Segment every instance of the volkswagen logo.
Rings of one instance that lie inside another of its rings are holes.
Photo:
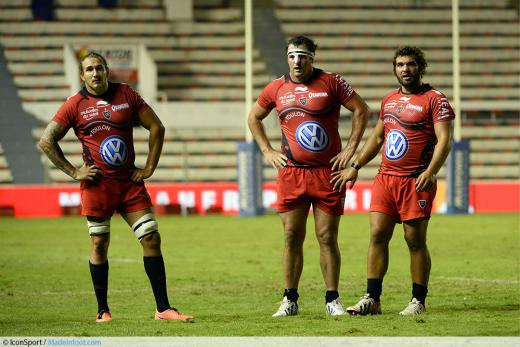
[[[399,130],[393,129],[388,134],[386,140],[385,151],[385,155],[387,159],[393,161],[401,159],[408,151],[409,144],[408,140],[403,132]]]
[[[324,150],[328,147],[329,141],[329,137],[324,127],[321,124],[311,121],[300,124],[296,131],[296,138],[300,146],[301,146],[306,150],[313,152],[320,152]]]
[[[107,165],[114,167],[119,167],[124,165],[127,161],[128,154],[127,151],[127,146],[124,140],[119,136],[110,136],[105,139],[102,143],[100,147],[100,153],[103,160]]]

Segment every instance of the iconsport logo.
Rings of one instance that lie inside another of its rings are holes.
[[[108,136],[102,143],[100,147],[100,153],[103,160],[107,165],[114,167],[118,167],[122,166],[126,164],[128,155],[127,150],[127,146],[124,140],[119,136]]]
[[[394,129],[388,133],[386,141],[385,150],[385,154],[386,158],[392,161],[398,160],[402,158],[406,154],[408,150],[409,144],[408,140],[402,131]]]
[[[299,144],[306,150],[313,152],[320,152],[324,150],[328,147],[329,141],[329,137],[324,127],[320,124],[316,122],[312,121],[302,123],[297,129],[296,132],[296,138]]]

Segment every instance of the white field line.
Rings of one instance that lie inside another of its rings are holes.
[[[456,277],[435,276],[432,280],[438,280],[458,282],[469,282],[491,284],[516,285],[520,284],[520,280],[493,279],[474,278]],[[92,295],[94,290],[81,290],[79,291],[46,291],[41,293],[41,295],[51,296],[56,295]],[[109,288],[109,293],[117,294],[120,293],[134,293],[138,292],[147,293],[151,291],[151,288],[141,288],[115,289]]]
[[[122,263],[142,263],[143,261],[143,259],[142,258],[138,259],[132,258],[110,258],[109,256],[109,262]]]
[[[452,277],[436,276],[431,278],[434,280],[436,279],[448,281],[470,282],[482,283],[495,284],[520,284],[520,280],[497,279],[472,278],[458,277]]]
[[[66,291],[45,291],[39,294],[47,296],[66,296],[64,295],[74,296],[93,295],[95,290],[91,290]],[[139,288],[117,289],[111,289],[109,285],[108,294],[135,293],[153,293],[151,288]]]

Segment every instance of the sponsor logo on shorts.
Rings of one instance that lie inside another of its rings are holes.
[[[320,124],[316,122],[312,121],[308,121],[303,123],[297,128],[296,133],[296,138],[300,146],[302,146],[305,150],[313,152],[322,152],[328,147],[329,143],[329,137],[324,127]]]
[[[385,151],[385,155],[388,160],[395,161],[400,159],[404,157],[408,150],[409,144],[408,140],[403,132],[396,129],[392,129],[388,134],[386,140]]]
[[[127,145],[122,137],[113,135],[106,138],[102,143],[100,147],[100,153],[103,160],[106,164],[112,167],[120,167],[126,164],[128,157]]]

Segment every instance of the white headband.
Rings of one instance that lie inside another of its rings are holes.
[[[307,56],[311,58],[314,58],[314,53],[306,50],[300,49],[292,49],[287,52],[287,56],[291,55],[300,56]]]

